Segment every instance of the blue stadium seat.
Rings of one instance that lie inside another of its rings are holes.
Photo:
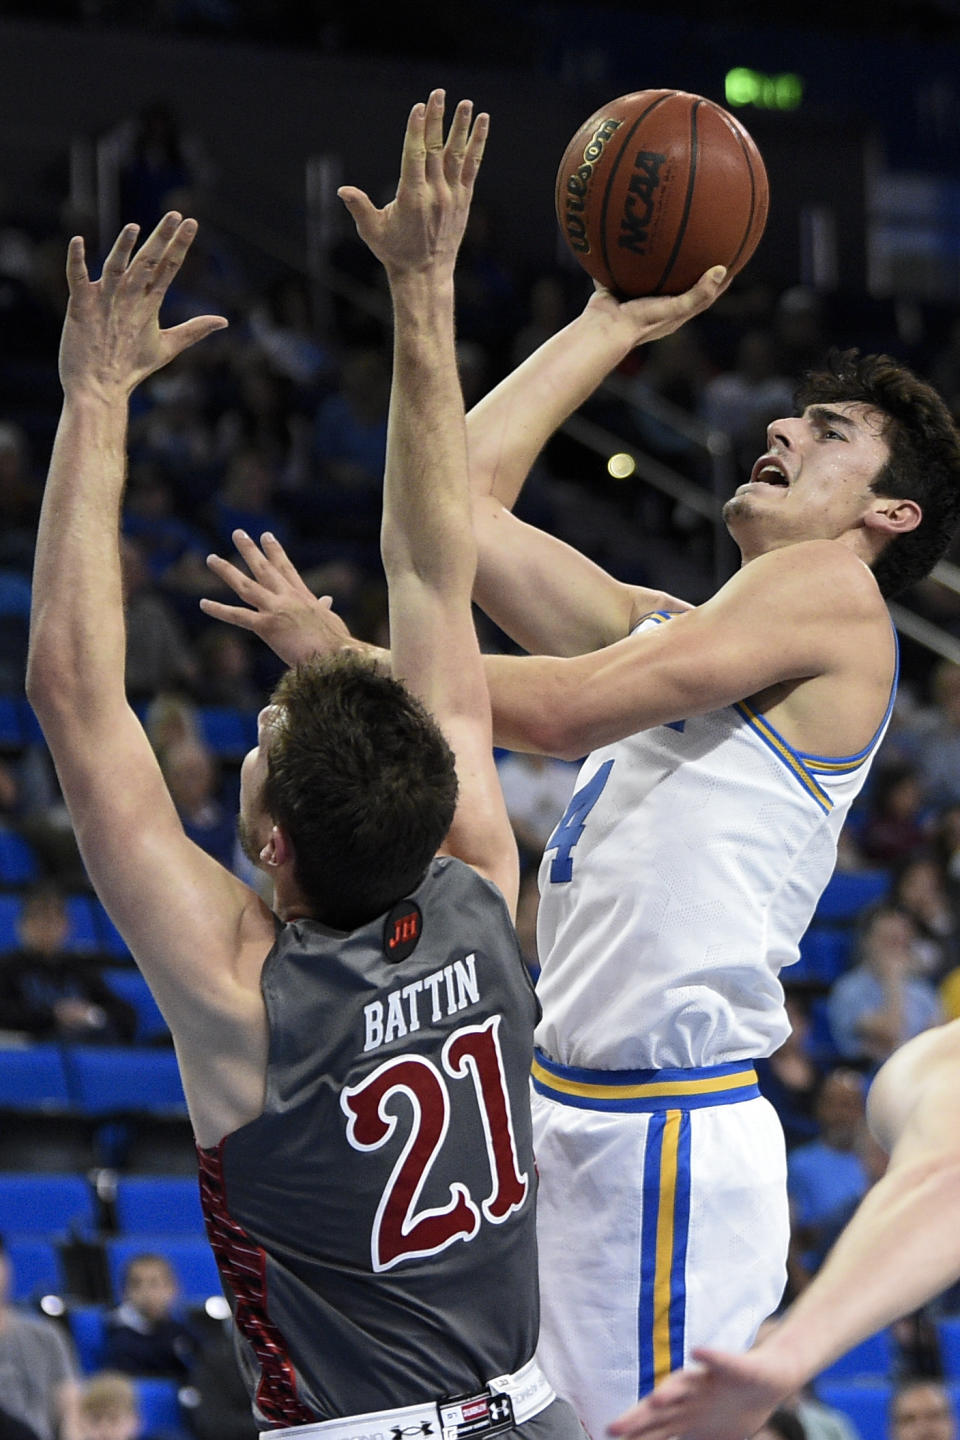
[[[180,1381],[151,1378],[139,1378],[134,1381],[144,1434],[161,1434],[166,1437],[187,1436],[178,1400]]]
[[[889,891],[891,877],[886,869],[863,871],[834,871],[816,907],[815,922],[827,921],[852,923],[864,909],[884,898]]]
[[[201,1238],[205,1235],[198,1183],[194,1177],[136,1176],[119,1176],[116,1182],[115,1207],[117,1227],[124,1235],[149,1234],[191,1234]]]
[[[5,886],[22,888],[33,884],[38,880],[40,873],[37,857],[28,841],[16,831],[0,825],[0,886]]]
[[[50,1237],[77,1229],[86,1230],[95,1226],[96,1204],[92,1187],[84,1176],[52,1173],[34,1174],[0,1173],[0,1233],[8,1239],[15,1234]]]
[[[891,1378],[896,1357],[896,1349],[889,1330],[883,1330],[854,1346],[820,1374],[819,1381],[828,1382],[869,1378],[887,1380]]]
[[[208,1297],[222,1294],[222,1287],[213,1254],[205,1237],[144,1233],[135,1235],[107,1236],[103,1242],[112,1292],[119,1302],[124,1271],[131,1259],[145,1253],[161,1255],[168,1259],[178,1279],[181,1302],[186,1305],[202,1305]]]
[[[892,1382],[874,1381],[839,1380],[830,1382],[815,1382],[814,1388],[817,1396],[822,1402],[842,1412],[854,1425],[862,1440],[876,1440],[888,1434],[887,1418],[893,1390]]]
[[[953,1380],[960,1380],[960,1316],[942,1316],[936,1324],[944,1375]]]
[[[800,947],[800,957],[796,964],[785,968],[782,977],[786,984],[805,982],[828,985],[847,969],[852,959],[851,933],[849,929],[812,924],[801,940]]]
[[[64,1287],[58,1252],[52,1240],[38,1236],[23,1236],[11,1235],[4,1240],[11,1269],[11,1298],[14,1303],[22,1303],[35,1300],[44,1294],[61,1293]]]
[[[11,950],[16,950],[19,946],[18,923],[23,901],[20,894],[0,894],[0,953]]]
[[[69,926],[66,948],[72,952],[89,954],[98,952],[101,948],[99,929],[95,912],[95,903],[91,897],[86,895],[72,895],[67,897],[66,904]]]
[[[186,1106],[175,1055],[172,1049],[154,1049],[141,1046],[71,1046],[65,1056],[68,1081],[72,1102],[83,1115],[90,1117],[118,1116],[142,1113],[186,1114]]]
[[[143,976],[138,970],[116,966],[104,968],[103,976],[110,989],[133,1006],[137,1016],[136,1043],[146,1043],[163,1038],[169,1038],[169,1028]]]
[[[105,1321],[108,1307],[96,1304],[78,1304],[69,1306],[67,1313],[68,1328],[76,1350],[81,1370],[86,1374],[93,1374],[102,1367],[105,1344]]]
[[[71,1105],[62,1051],[54,1044],[39,1043],[21,1047],[0,1048],[0,1109],[36,1111],[63,1111]]]
[[[206,706],[199,708],[197,715],[200,731],[207,745],[219,756],[229,759],[239,759],[256,745],[257,727],[256,713],[225,707]]]

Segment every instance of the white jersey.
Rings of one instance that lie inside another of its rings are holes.
[[[537,987],[543,1010],[536,1043],[547,1056],[567,1066],[622,1070],[703,1067],[770,1055],[790,1033],[778,972],[798,959],[799,943],[835,865],[838,835],[885,731],[894,696],[871,744],[856,755],[831,757],[799,753],[747,702],[641,732],[591,753],[583,763],[569,807],[547,844],[540,871],[538,940],[541,974]],[[659,612],[643,619],[636,634],[671,618]]]

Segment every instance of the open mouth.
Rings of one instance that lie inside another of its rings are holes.
[[[756,464],[751,474],[751,483],[760,483],[789,489],[789,480],[779,463],[764,459]]]

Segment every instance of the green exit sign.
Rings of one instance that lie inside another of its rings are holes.
[[[802,102],[804,83],[801,76],[793,73],[770,75],[744,67],[737,67],[726,73],[725,80],[725,97],[728,105],[738,107],[747,105],[770,110],[793,110],[799,108]]]

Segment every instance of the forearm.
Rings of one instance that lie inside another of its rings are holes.
[[[125,475],[127,400],[119,391],[115,398],[78,394],[65,399],[55,440],[41,511],[35,556],[27,688],[33,703],[44,708],[54,703],[84,707],[123,692],[125,649],[119,543],[119,510]]]
[[[494,494],[508,510],[513,508],[531,466],[553,432],[590,397],[607,375],[619,365],[636,343],[636,336],[622,318],[599,309],[589,309],[551,338],[471,409],[467,418],[471,487],[477,495]]]
[[[382,554],[388,583],[413,574],[431,587],[460,590],[468,596],[476,563],[467,482],[466,440],[462,397],[456,363],[453,316],[454,294],[452,273],[435,281],[418,272],[391,278],[394,317],[394,373],[389,414],[381,539]]]
[[[758,1349],[790,1370],[797,1385],[805,1383],[856,1343],[923,1305],[960,1278],[960,1232],[955,1221],[960,1201],[960,1160],[956,1158],[892,1168],[869,1192],[814,1279]]]

